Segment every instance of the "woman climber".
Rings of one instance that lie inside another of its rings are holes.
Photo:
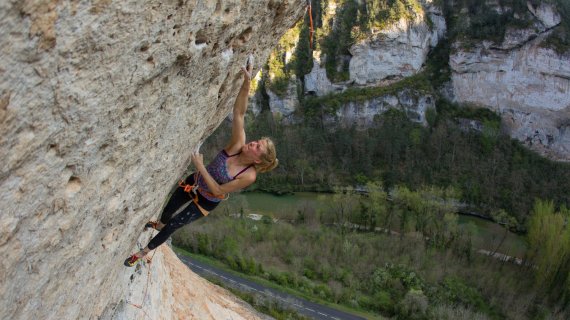
[[[233,107],[232,133],[230,141],[225,148],[221,150],[210,164],[206,167],[203,163],[203,155],[197,152],[193,154],[191,160],[197,170],[179,183],[180,188],[175,191],[164,208],[159,222],[148,222],[144,229],[153,228],[160,231],[148,244],[145,248],[127,258],[124,263],[127,267],[133,266],[150,251],[156,248],[163,243],[179,228],[207,215],[225,198],[227,194],[244,188],[252,184],[256,179],[257,174],[267,172],[275,168],[278,163],[274,144],[269,138],[265,138],[247,143],[244,127],[244,120],[247,107],[253,66],[253,59],[251,54],[247,61],[246,67],[242,67],[243,83]]]

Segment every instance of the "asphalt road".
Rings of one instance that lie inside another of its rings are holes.
[[[342,320],[366,320],[364,318],[350,314],[325,306],[296,297],[256,283],[211,266],[189,258],[183,255],[179,255],[180,260],[184,262],[191,270],[200,275],[207,277],[214,277],[224,282],[228,285],[236,288],[240,290],[263,295],[276,300],[288,307],[297,311],[298,313],[313,319],[324,319],[329,320],[333,319]]]

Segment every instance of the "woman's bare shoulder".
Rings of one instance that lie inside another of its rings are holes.
[[[229,144],[223,149],[228,155],[232,155],[236,154],[240,152],[243,145],[235,144]]]
[[[241,178],[246,179],[246,180],[251,182],[251,183],[255,182],[257,176],[257,172],[254,167],[253,166],[249,168],[238,177],[239,178]]]

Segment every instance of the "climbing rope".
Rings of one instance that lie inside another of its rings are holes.
[[[307,0],[307,9],[309,17],[310,24],[310,28],[309,39],[310,49],[313,50],[313,35],[314,31],[312,15],[312,9],[311,0]]]
[[[147,295],[149,284],[151,277],[150,271],[151,267],[151,263],[155,253],[156,253],[156,250],[154,250],[150,258],[146,259],[147,260],[147,264],[149,265],[147,269],[147,281],[145,285],[144,292],[142,298],[142,302],[139,304],[131,303],[131,302],[127,300],[128,304],[141,310],[144,314],[144,319],[149,318],[147,319],[153,320],[152,319],[143,308],[144,304],[145,298]]]

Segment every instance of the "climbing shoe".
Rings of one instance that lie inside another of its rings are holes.
[[[132,255],[124,261],[124,265],[127,267],[132,267],[136,265],[138,261],[139,261],[144,257],[143,255],[139,256],[136,255],[139,253],[136,253]]]
[[[159,231],[160,231],[159,226],[160,223],[157,221],[150,221],[145,224],[144,231],[147,231],[149,229],[153,229]]]

